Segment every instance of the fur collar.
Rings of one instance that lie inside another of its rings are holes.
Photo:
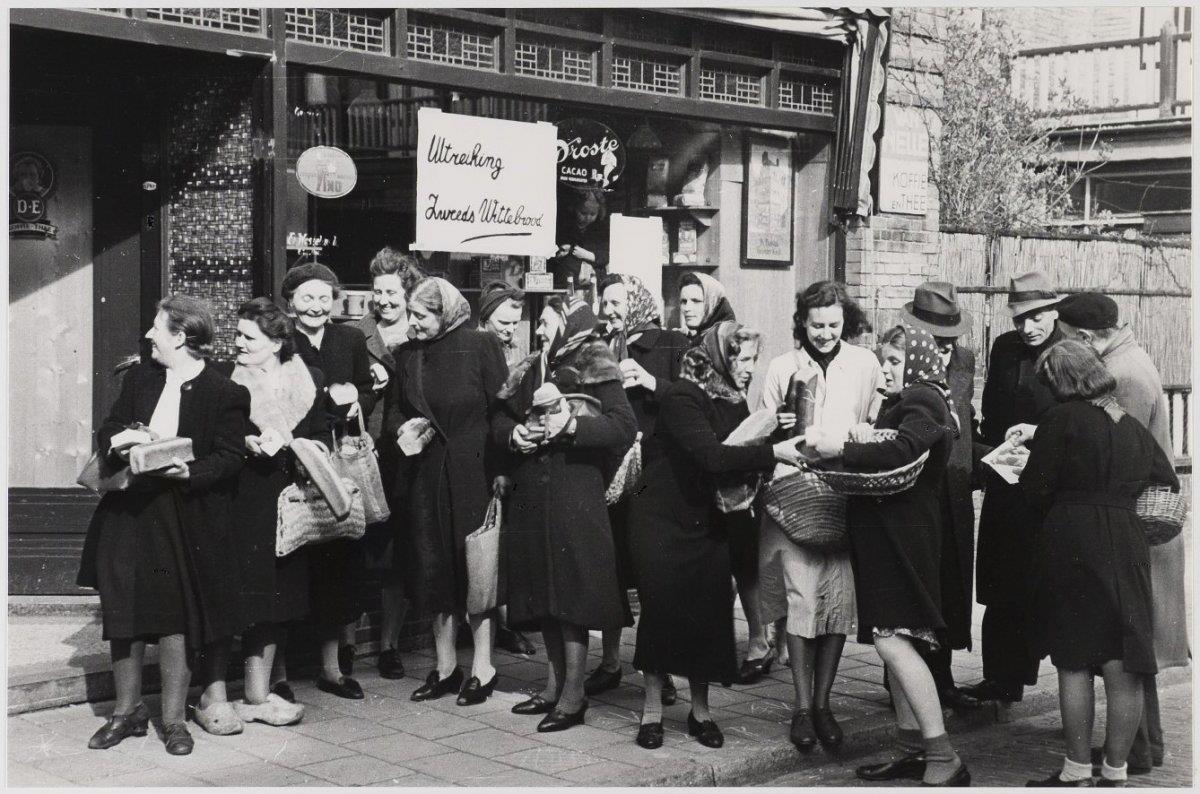
[[[685,353],[681,363],[680,378],[696,383],[711,399],[735,403],[745,402],[746,397],[744,393],[734,388],[715,368],[708,354],[701,348],[692,348]]]
[[[312,375],[299,355],[294,355],[271,376],[260,370],[253,370],[240,366],[235,367],[231,380],[246,387],[251,396],[250,419],[261,433],[273,428],[283,439],[290,442],[293,430],[307,415],[312,408],[317,392]]]
[[[604,340],[593,339],[585,342],[576,349],[556,361],[547,379],[553,381],[565,393],[582,386],[622,380],[620,367]],[[535,351],[513,366],[505,383],[498,394],[501,399],[508,399],[517,393],[529,370],[538,364],[541,354]]]

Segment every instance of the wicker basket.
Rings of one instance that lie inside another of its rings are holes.
[[[923,469],[929,453],[925,451],[915,460],[904,466],[890,471],[866,473],[824,470],[807,464],[802,464],[803,469],[811,472],[835,492],[847,496],[885,496],[900,493],[912,487]],[[897,431],[889,429],[874,430],[872,441],[876,442],[896,439]]]
[[[832,489],[810,471],[802,470],[776,478],[762,488],[763,508],[790,540],[800,546],[825,553],[848,549],[848,532],[846,522],[846,497]]]
[[[1181,531],[1188,512],[1187,502],[1183,494],[1173,492],[1168,488],[1160,486],[1150,486],[1143,490],[1136,502],[1135,509],[1145,528],[1148,545],[1156,546],[1166,543],[1175,538]]]

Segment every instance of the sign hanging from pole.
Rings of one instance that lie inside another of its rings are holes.
[[[415,250],[508,255],[547,256],[555,251],[557,134],[555,126],[546,122],[528,123],[446,113],[434,108],[418,109],[416,228]]]

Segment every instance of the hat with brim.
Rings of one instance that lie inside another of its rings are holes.
[[[1061,300],[1046,275],[1038,271],[1034,271],[1010,279],[1010,289],[1008,299],[1008,308],[1012,317],[1016,318],[1037,310],[1057,305]]]
[[[971,314],[959,308],[955,286],[947,282],[926,282],[915,289],[914,300],[904,305],[904,321],[911,326],[928,331],[936,337],[951,338],[964,335],[970,331],[973,325]]]

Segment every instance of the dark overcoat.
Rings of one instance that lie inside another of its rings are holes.
[[[650,328],[628,342],[629,356],[655,378],[657,387],[652,391],[638,385],[625,390],[634,414],[638,430],[642,434],[641,447],[643,472],[662,455],[662,443],[655,431],[664,395],[678,376],[682,357],[692,345],[687,336],[678,331]],[[625,499],[610,508],[610,518],[618,559],[618,572],[623,589],[637,585],[629,555],[629,499]],[[632,614],[627,612],[625,625],[633,626]]]
[[[976,361],[974,352],[966,347],[955,346],[948,368],[948,384],[960,430],[953,443],[943,482],[943,538],[941,572],[941,591],[942,611],[946,624],[947,641],[952,649],[970,649],[973,599],[975,534],[973,429],[975,421],[973,402]]]
[[[727,446],[721,441],[749,415],[746,402],[715,398],[691,380],[673,382],[662,399],[657,433],[664,453],[648,466],[630,505],[630,547],[638,582],[641,608],[633,666],[642,671],[681,674],[700,681],[732,681],[736,675],[730,548],[730,523],[716,507],[715,494],[720,476],[755,471],[770,472],[775,462],[771,445]],[[709,369],[713,380],[721,377]]]
[[[496,408],[494,398],[508,375],[501,342],[489,333],[462,326],[431,342],[412,340],[396,349],[397,376],[389,390],[383,433],[384,444],[394,444],[398,428],[410,418],[423,417],[431,422],[436,435],[418,455],[403,460],[398,468],[391,504],[401,511],[403,531],[397,546],[402,552],[406,587],[415,606],[425,614],[457,612],[465,608],[466,591],[465,538],[481,526],[485,517],[495,470],[487,450]]]
[[[377,363],[383,366],[388,375],[389,385],[396,377],[396,361],[391,351],[379,333],[376,318],[369,313],[353,326],[363,333],[369,358],[368,366]],[[372,409],[366,417],[367,430],[373,438],[379,439],[382,430],[384,415],[384,401],[380,392],[373,392],[375,399]]]
[[[357,621],[364,609],[365,596],[360,585],[365,574],[360,542],[338,539],[310,547],[308,554],[310,565],[311,622],[320,626],[338,626]],[[324,377],[325,389],[334,384],[349,383],[355,386],[359,396],[358,403],[364,419],[370,416],[376,401],[370,369],[370,360],[363,331],[349,325],[329,323],[325,329],[320,348],[315,348],[304,333],[298,330],[294,333],[296,352],[307,365],[321,371]],[[321,440],[327,444],[332,443],[332,433],[358,434],[357,421],[346,422],[346,408],[337,406],[329,399],[327,406],[327,429]]]
[[[295,455],[285,446],[272,457],[249,455],[239,476],[233,511],[237,529],[237,557],[241,566],[243,590],[242,595],[243,623],[248,626],[260,623],[282,623],[301,620],[308,615],[310,607],[309,547],[303,547],[282,558],[275,555],[279,495],[289,485],[296,482]],[[317,391],[310,410],[290,431],[294,438],[306,438],[328,443],[327,410],[323,376],[319,370],[308,367]],[[264,431],[248,419],[248,434],[259,435]]]
[[[238,473],[242,467],[249,408],[249,393],[207,364],[199,374],[181,388],[178,435],[192,440],[195,460],[188,465],[190,477],[180,482],[148,476],[137,477],[133,489],[104,494],[88,527],[77,584],[100,591],[104,639],[122,639],[184,632],[194,647],[240,632],[240,568],[230,564],[229,551],[237,542],[230,510]],[[165,385],[165,370],[153,362],[142,362],[127,371],[117,401],[96,434],[98,451],[110,455],[110,439],[133,422],[149,423]]]
[[[1122,659],[1126,672],[1151,675],[1157,671],[1154,649],[1149,552],[1142,523],[1134,509],[1136,497],[1149,484],[1180,487],[1171,463],[1144,425],[1127,413],[1114,423],[1103,409],[1079,399],[1054,406],[1044,414],[1030,446],[1030,457],[1021,477],[1020,490],[1039,520],[1029,580],[1030,646],[1040,659],[1048,654],[1056,668],[1074,670],[1092,669],[1112,659]]]
[[[871,643],[873,628],[944,629],[939,588],[942,540],[942,487],[954,437],[954,424],[947,402],[935,387],[921,383],[909,386],[882,406],[875,428],[897,430],[896,439],[869,443],[846,442],[843,457],[847,470],[886,471],[905,466],[928,450],[929,456],[913,486],[897,494],[880,497],[850,497],[847,512],[858,614],[858,641]]]
[[[562,392],[588,395],[600,401],[599,416],[578,416],[575,434],[567,439],[562,436],[530,454],[510,454],[512,489],[507,500],[502,535],[502,586],[506,594],[510,626],[549,618],[594,630],[618,628],[623,618],[617,577],[615,549],[605,501],[606,476],[613,453],[630,447],[637,429],[615,360],[603,341],[591,340],[556,364],[548,379],[555,382]],[[537,365],[528,368],[517,383],[506,384],[504,409],[494,427],[495,442],[507,446],[514,425],[525,422],[524,412],[541,377]]]
[[[1021,606],[1023,602],[1031,556],[1035,520],[1017,485],[1008,485],[993,471],[985,467],[983,478],[985,494],[981,510],[976,562],[977,600],[982,604]],[[1052,335],[1038,348],[1028,346],[1016,331],[1001,334],[993,344],[982,397],[979,439],[987,448],[1002,444],[1006,431],[1017,423],[1037,424],[1046,410],[1057,404],[1048,387],[1038,380],[1035,370],[1037,358],[1042,352],[1063,337],[1057,327]]]

